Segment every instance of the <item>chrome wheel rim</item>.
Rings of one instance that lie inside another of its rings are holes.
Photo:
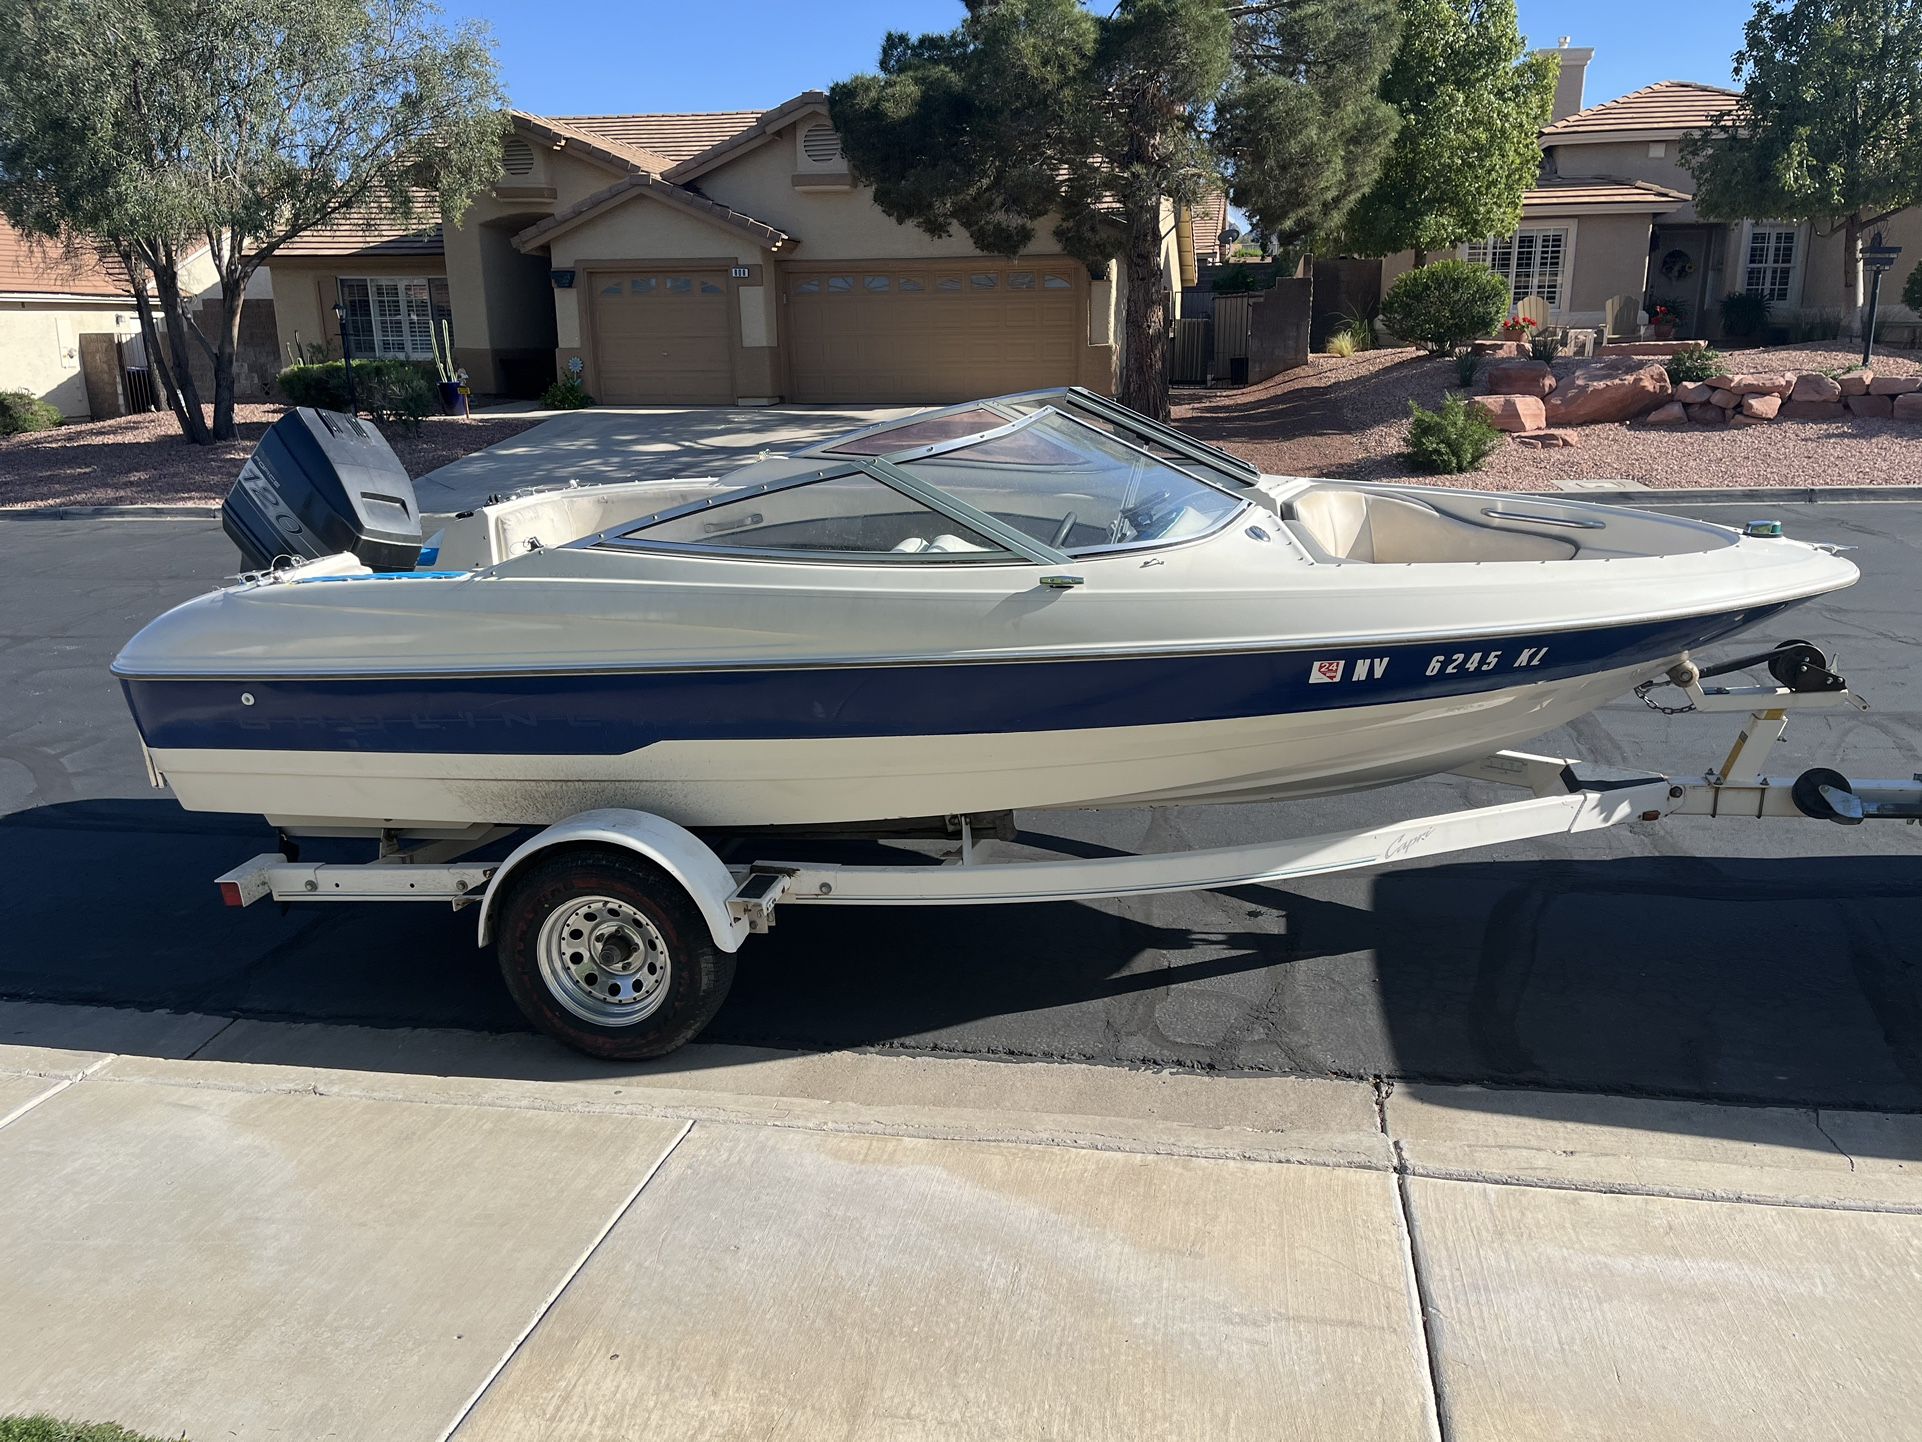
[[[652,1015],[665,1001],[671,974],[671,961],[664,937],[652,922],[629,904],[609,896],[580,897],[553,910],[543,924],[537,944],[542,979],[551,995],[573,1015],[594,1024],[615,1027],[633,1025]]]

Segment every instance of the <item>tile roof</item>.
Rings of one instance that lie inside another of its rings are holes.
[[[580,127],[569,120],[543,116],[517,110],[512,112],[514,122],[549,142],[574,149],[615,168],[657,174],[669,168],[673,162],[666,156],[633,142]]]
[[[411,230],[384,214],[377,204],[365,204],[347,209],[328,222],[305,232],[275,250],[273,259],[370,257],[441,256],[444,252],[441,227],[437,221],[422,230]]]
[[[513,244],[524,253],[547,243],[554,234],[608,205],[619,202],[632,193],[645,192],[666,203],[712,219],[747,234],[771,250],[799,243],[791,234],[681,187],[644,172],[624,177],[513,236]]]
[[[757,115],[752,123],[676,164],[669,172],[669,177],[678,182],[694,179],[723,163],[727,158],[768,138],[799,114],[827,104],[826,92],[810,90],[800,93],[778,106]]]
[[[759,110],[694,113],[663,113],[553,117],[560,123],[609,141],[641,149],[664,159],[670,165],[687,160],[732,137],[756,123],[765,112]]]
[[[1607,176],[1583,177],[1558,177],[1545,177],[1523,194],[1524,209],[1569,211],[1614,209],[1618,210],[1665,211],[1690,202],[1693,197],[1686,193],[1652,183]]]
[[[1191,230],[1193,245],[1197,259],[1213,262],[1226,260],[1226,253],[1219,240],[1220,233],[1229,222],[1226,193],[1217,192],[1202,197],[1191,205]]]
[[[1732,109],[1739,96],[1737,92],[1694,82],[1672,80],[1659,82],[1565,117],[1540,132],[1545,143],[1560,143],[1574,137],[1606,140],[1624,133],[1663,132],[1678,133],[1705,128],[1718,116]]]
[[[121,273],[117,261],[98,259],[90,255],[67,255],[57,243],[42,243],[25,236],[0,219],[0,294],[32,294],[119,297],[130,296],[130,286]]]

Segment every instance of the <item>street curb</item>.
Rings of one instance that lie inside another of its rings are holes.
[[[1620,505],[1751,503],[1812,504],[1823,502],[1914,502],[1922,499],[1922,484],[1795,487],[1713,487],[1654,489],[1518,491],[1474,492],[1494,496],[1545,496]],[[218,503],[1,508],[0,520],[177,519],[215,519],[221,513]],[[449,517],[453,512],[434,512],[426,514]]]
[[[219,515],[219,504],[211,503],[169,504],[0,508],[0,520],[75,520],[129,518],[173,519],[213,519]]]

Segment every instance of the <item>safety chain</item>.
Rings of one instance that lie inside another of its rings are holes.
[[[1658,686],[1673,685],[1665,679],[1658,679],[1645,682],[1635,687],[1633,694],[1652,710],[1667,716],[1672,716],[1691,713],[1697,710],[1696,705],[1692,702],[1679,706],[1670,706],[1654,701],[1650,696],[1651,691]]]

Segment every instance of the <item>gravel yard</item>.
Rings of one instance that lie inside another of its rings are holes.
[[[185,442],[171,413],[146,413],[100,422],[72,423],[50,431],[0,438],[0,509],[139,504],[213,504],[223,497],[258,438],[286,408],[275,404],[242,404],[236,408],[240,440],[202,448]],[[413,431],[397,426],[382,428],[399,458],[415,478],[474,451],[490,446],[538,423],[535,418],[516,416],[469,419],[433,417]]]
[[[1643,421],[1577,427],[1578,447],[1540,451],[1505,441],[1492,452],[1482,469],[1464,476],[1431,476],[1411,471],[1402,450],[1411,399],[1431,407],[1458,384],[1454,361],[1400,348],[1343,358],[1316,355],[1309,365],[1239,391],[1176,392],[1174,423],[1275,473],[1377,481],[1407,481],[1494,490],[1555,490],[1559,482],[1623,479],[1658,488],[1922,483],[1922,424],[1881,420],[1783,421],[1748,429],[1700,426],[1650,427]],[[1810,345],[1726,353],[1735,371],[1838,370],[1858,362],[1860,353],[1823,341]],[[1881,374],[1912,376],[1922,372],[1911,352],[1878,352],[1874,368]]]

